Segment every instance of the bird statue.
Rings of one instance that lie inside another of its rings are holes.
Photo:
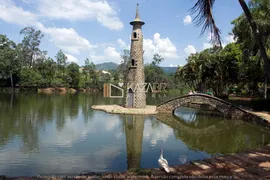
[[[161,150],[160,158],[158,160],[159,166],[163,168],[164,168],[164,169],[168,174],[170,172],[168,162],[167,160],[163,158],[163,151],[161,148],[160,152]]]

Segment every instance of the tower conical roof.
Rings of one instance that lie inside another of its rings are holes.
[[[138,4],[137,3],[136,14],[135,19],[131,22],[129,23],[132,25],[138,24],[142,25],[146,24],[144,22],[140,20],[139,11],[138,6],[140,5]]]

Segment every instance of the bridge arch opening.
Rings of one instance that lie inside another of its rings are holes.
[[[247,113],[246,111],[228,102],[213,96],[208,95],[204,94],[198,94],[200,93],[197,94],[180,96],[173,99],[167,101],[157,106],[157,109],[158,113],[166,113],[175,114],[176,109],[189,103],[206,104],[213,107],[214,108],[220,112],[225,116],[231,118],[235,118],[239,119],[245,116]]]
[[[220,111],[217,107],[212,104],[199,104],[195,102],[188,102],[190,103],[183,104],[177,107],[174,107],[176,108],[172,110],[172,114],[175,115],[176,115],[176,111],[181,108],[185,107],[187,108],[191,108],[205,110],[209,110],[216,111],[218,113],[222,114],[224,113]]]

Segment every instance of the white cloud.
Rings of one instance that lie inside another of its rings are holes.
[[[196,50],[194,46],[192,45],[188,45],[184,50],[187,55],[188,55],[196,53]]]
[[[104,55],[97,55],[93,54],[89,55],[90,59],[92,59],[94,63],[112,62],[114,62],[120,64],[121,60],[121,56],[119,52],[117,52],[115,47],[108,47],[104,49],[103,54]]]
[[[75,57],[69,54],[65,54],[67,57],[67,61],[70,62],[78,63],[78,59]]]
[[[30,4],[32,3],[32,0],[21,0],[23,3]]]
[[[91,132],[95,132],[96,130],[93,124],[91,125],[91,124],[86,126],[82,123],[84,122],[77,122],[72,119],[68,118],[66,118],[65,125],[61,130],[57,131],[50,132],[50,134],[41,140],[44,145],[48,145],[57,144],[61,146],[68,146],[68,147],[72,146],[72,144],[78,140],[83,139],[87,134]],[[80,124],[81,126],[81,128],[79,128]],[[80,130],[77,130],[78,127]]]
[[[190,15],[189,15],[185,16],[185,18],[183,20],[184,25],[188,25],[192,23],[192,19]]]
[[[61,146],[72,147],[75,142],[83,140],[90,134],[93,133],[97,133],[98,129],[101,131],[107,131],[105,132],[111,131],[111,134],[115,134],[119,129],[118,130],[120,123],[118,118],[117,120],[117,116],[110,116],[110,121],[107,121],[108,116],[107,115],[103,116],[101,114],[97,113],[96,115],[95,113],[93,119],[86,124],[82,118],[76,121],[68,116],[65,118],[65,122],[64,126],[60,129],[56,131],[56,123],[51,129],[47,129],[46,132],[46,136],[41,137],[40,142],[45,145],[54,145],[56,144]],[[78,114],[82,114],[81,110]]]
[[[44,33],[49,35],[49,39],[59,48],[64,50],[66,52],[73,54],[78,54],[82,51],[87,51],[97,46],[95,46],[90,44],[90,42],[86,39],[78,34],[74,29],[70,28],[69,29],[65,28],[48,27],[44,27],[44,25],[37,20],[37,16],[34,14],[30,12],[26,11],[21,8],[16,6],[13,1],[6,1],[0,0],[0,18],[7,22],[12,23],[23,26],[25,26],[29,25],[34,26],[39,29]]]
[[[222,47],[224,47],[228,44],[230,43],[237,42],[234,40],[234,36],[229,34],[229,35],[224,38],[224,42],[222,43]],[[203,49],[205,49],[213,47],[214,46],[210,43],[203,43]],[[212,40],[211,39],[212,36],[213,38],[213,34],[210,32],[209,31],[207,38],[208,41]]]
[[[152,39],[150,38],[145,38],[143,42],[144,56],[144,62],[147,63],[151,62],[154,54],[157,53],[163,57],[164,59],[164,61],[162,63],[163,66],[168,66],[170,62],[172,64],[177,64],[181,58],[182,56],[179,55],[176,47],[171,41],[168,37],[164,38],[161,38],[161,36],[159,33],[155,33]],[[122,40],[123,39],[118,39],[117,42],[118,46],[122,49],[130,49],[130,45],[129,45]]]
[[[210,43],[203,43],[203,49],[207,49],[212,47],[214,46]]]
[[[117,140],[118,139],[119,139],[123,137],[123,132],[119,131],[118,131],[114,134]]]
[[[121,39],[119,38],[117,41],[117,42],[120,47],[120,48],[125,49],[129,49],[129,45],[128,47],[125,42]]]
[[[178,65],[176,65],[170,64],[169,67],[178,67]]]
[[[153,42],[151,39],[144,39],[143,44],[145,53],[144,54],[146,57],[151,58],[152,58],[154,54],[158,51]]]
[[[209,32],[207,38],[208,42],[209,41],[213,38],[213,33]]]
[[[165,124],[161,123],[158,124],[158,127],[154,128],[153,129],[152,123],[154,122],[150,120],[146,120],[145,123],[144,127],[144,131],[143,135],[144,139],[149,140],[152,146],[154,146],[159,142],[157,141],[161,141],[165,142],[169,137],[173,135],[173,130]]]
[[[147,59],[151,59],[152,60],[153,55],[156,53],[160,54],[163,58],[167,60],[170,59],[175,59],[179,58],[179,55],[177,54],[177,50],[176,46],[172,43],[168,37],[166,38],[160,38],[160,34],[159,33],[155,33],[153,37],[153,40],[149,39],[144,39],[144,41],[143,43],[145,52],[144,54]]]
[[[10,1],[0,0],[0,18],[7,22],[24,26],[35,24],[37,22],[36,17],[36,15],[30,12],[26,11],[24,11],[21,7],[17,7],[13,1]]]
[[[234,40],[234,36],[233,35],[229,35],[225,37],[225,40],[227,44],[232,43],[237,41]]]
[[[111,17],[107,15],[101,14],[99,14],[97,18],[98,22],[99,22],[106,27],[113,30],[118,30],[123,28],[124,26],[122,22],[120,21],[118,17]]]
[[[66,174],[69,172],[82,172],[82,170],[89,170],[99,172],[102,170],[110,168],[110,166],[121,153],[125,152],[122,150],[126,148],[122,146],[99,146],[99,143],[89,147],[86,154],[82,153],[70,156],[64,152],[58,152],[56,148],[57,148],[59,144],[53,146],[48,146],[51,148],[44,148],[40,149],[41,157],[40,155],[36,156],[36,153],[24,153],[18,149],[10,148],[8,147],[6,151],[0,153],[0,162],[5,166],[0,166],[0,173],[3,174],[15,176],[20,176],[22,175],[20,171],[22,169],[33,169],[32,173],[46,174],[49,172],[52,174]],[[31,163],[28,163],[29,159],[32,159]],[[43,145],[41,141],[40,146],[42,147]],[[15,167],[14,164],[19,164]],[[91,148],[95,146],[97,148]],[[61,164],[61,167],[58,165]]]
[[[116,51],[115,47],[109,47],[105,49],[104,52],[105,56],[111,59],[112,62],[120,63],[121,59],[120,53],[116,52]]]
[[[0,18],[7,22],[16,24],[22,26],[27,26],[25,25],[33,26],[42,31],[51,42],[68,54],[73,56],[85,51],[93,54],[93,58],[96,62],[105,61],[113,61],[119,63],[121,62],[120,53],[117,52],[113,44],[109,45],[109,44],[103,46],[103,47],[91,44],[87,39],[81,36],[72,28],[45,27],[39,20],[40,16],[24,10],[20,7],[17,7],[13,1],[8,1],[0,0]],[[43,17],[48,17],[58,19],[84,20],[87,19],[96,18],[106,26],[106,21],[109,18],[117,18],[117,13],[106,1],[102,1],[79,0],[75,2],[74,0],[68,0],[64,3],[59,4],[60,0],[37,1],[27,0],[27,2],[36,3]],[[160,34],[156,33],[153,37],[153,39],[144,39],[145,61],[152,61],[154,53],[158,53],[165,59],[167,63],[178,64],[172,61],[179,60],[179,56],[175,45],[171,42],[169,38],[161,38]],[[121,39],[118,39],[117,44],[122,48],[128,49],[131,47]],[[104,49],[103,54],[95,54],[92,49],[98,47]],[[114,20],[109,20],[110,26],[115,26],[110,23]],[[44,4],[43,8],[40,4]],[[74,5],[76,8],[73,9]]]
[[[114,30],[118,30],[123,28],[124,26],[123,24],[117,15],[117,11],[110,6],[107,1],[95,0],[65,0],[64,4],[62,0],[39,0],[39,3],[38,8],[40,12],[43,16],[48,17],[54,19],[79,20],[85,20],[94,19],[96,20],[104,26],[110,29]]]
[[[166,53],[167,56],[172,56],[170,57],[176,56],[177,50],[174,44],[170,41],[168,37],[163,39],[160,38],[160,34],[159,33],[155,33],[154,36],[154,43],[156,46],[156,47],[160,53]]]
[[[212,36],[213,38],[213,33],[209,32],[207,36],[207,40],[208,42],[203,43],[203,50],[206,49],[213,47],[214,46],[210,43]]]
[[[119,126],[120,122],[118,118],[116,117],[118,116],[111,116],[109,120],[106,122],[105,129],[108,131],[110,131],[114,129],[118,126]],[[109,74],[107,73],[111,74],[107,71],[103,71],[106,73],[104,74]]]
[[[66,28],[44,28],[43,32],[47,33],[50,35],[50,39],[56,46],[65,51],[74,54],[78,54],[82,51],[86,51],[96,47],[96,46],[90,44],[90,42],[86,39],[78,34],[73,28],[68,29]]]

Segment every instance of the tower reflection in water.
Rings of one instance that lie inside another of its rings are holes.
[[[128,169],[135,169],[140,167],[140,164],[142,152],[142,145],[144,126],[144,116],[126,116],[125,119],[125,127],[126,141],[127,157],[127,161]]]

